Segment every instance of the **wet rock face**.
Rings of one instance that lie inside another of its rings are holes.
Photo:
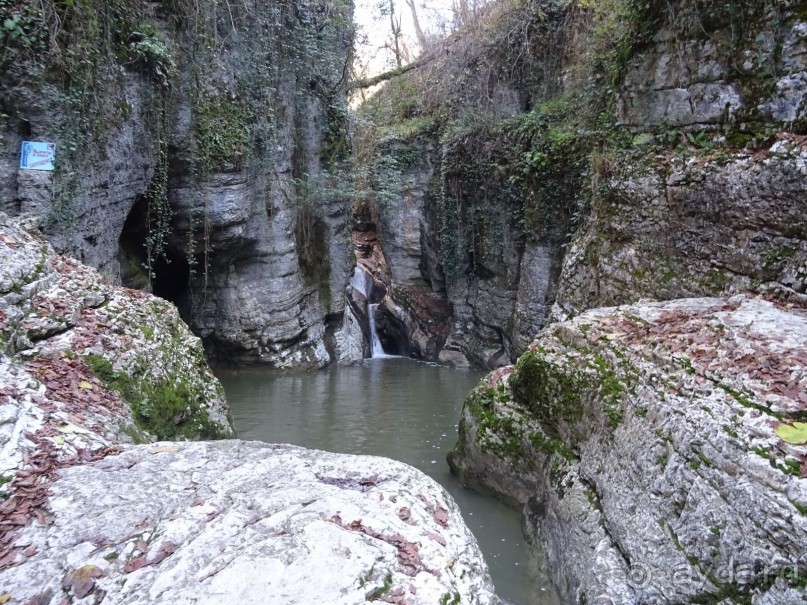
[[[388,306],[391,314],[398,316],[407,326],[413,356],[459,366],[475,365],[493,368],[508,362],[523,350],[544,323],[550,308],[557,274],[558,252],[555,245],[519,247],[512,232],[504,232],[490,256],[501,257],[495,271],[479,266],[474,273],[470,259],[463,259],[462,275],[446,281],[439,249],[440,230],[434,191],[440,178],[439,155],[441,147],[427,136],[420,136],[410,141],[394,141],[383,146],[383,153],[394,159],[398,169],[393,180],[397,191],[394,202],[389,202],[379,211],[377,248],[384,257],[388,273],[388,286],[393,300]]]
[[[449,458],[454,468],[467,483],[525,505],[526,526],[535,548],[545,548],[557,586],[567,601],[685,603],[755,598],[760,603],[797,603],[804,598],[803,574],[807,534],[807,446],[787,444],[773,431],[780,424],[803,418],[807,404],[807,313],[802,309],[740,295],[730,299],[688,299],[587,311],[573,320],[548,326],[515,365],[493,373],[466,399],[459,444]]]
[[[52,487],[47,525],[31,524],[18,538],[36,552],[22,564],[4,571],[4,590],[25,601],[47,594],[70,598],[101,597],[108,603],[219,603],[223,600],[252,604],[265,603],[269,594],[273,603],[315,603],[352,604],[379,601],[429,605],[452,601],[477,605],[498,604],[480,551],[451,497],[432,480],[408,465],[381,458],[333,454],[288,446],[225,440],[217,443],[175,444],[129,447],[98,462],[62,470]]]

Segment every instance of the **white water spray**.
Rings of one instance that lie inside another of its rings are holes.
[[[377,304],[368,304],[368,322],[370,334],[371,354],[371,358],[379,358],[392,357],[384,352],[383,347],[377,334],[375,316],[376,311],[379,305]]]

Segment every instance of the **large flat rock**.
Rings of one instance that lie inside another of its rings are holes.
[[[334,454],[288,446],[233,440],[208,443],[162,443],[131,447],[93,463],[62,469],[52,486],[49,505],[42,522],[28,525],[16,540],[32,554],[23,564],[4,570],[2,588],[16,603],[51,602],[126,604],[198,604],[209,603],[329,605],[380,602],[432,605],[443,603],[483,604],[497,603],[483,558],[454,501],[437,483],[412,467],[383,458]]]

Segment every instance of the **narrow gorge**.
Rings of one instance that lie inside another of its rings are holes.
[[[408,41],[401,29],[402,3],[373,7],[346,0],[209,1],[0,0],[0,571],[0,603],[360,603],[376,601],[413,604],[509,603],[494,586],[463,497],[440,478],[444,460],[462,484],[519,510],[535,568],[552,588],[513,605],[729,603],[763,605],[803,603],[807,597],[807,4],[802,0],[501,0],[454,3],[449,20]],[[281,444],[236,440],[235,430],[266,441],[291,440],[299,425],[343,431],[352,399],[372,407],[364,428],[384,436],[388,450],[353,449],[351,439]],[[400,460],[398,439],[426,439],[401,429],[444,403],[457,420],[458,439],[445,415],[428,460]],[[390,33],[391,70],[364,73],[363,24],[371,10]],[[259,412],[237,407],[252,396],[238,382],[255,374],[269,381],[256,402],[276,426],[252,433]],[[439,381],[451,367],[461,383],[489,372],[454,411],[454,387],[420,385],[417,371]],[[53,170],[25,164],[30,144],[55,147]],[[290,392],[272,391],[280,371],[296,377]],[[340,372],[358,382],[346,397],[338,388]]]

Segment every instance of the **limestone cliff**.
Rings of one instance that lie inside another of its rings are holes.
[[[369,100],[364,112],[379,125],[371,138],[379,157],[370,171],[375,174],[380,238],[396,289],[425,284],[452,307],[451,330],[439,356],[446,361],[466,359],[492,367],[516,359],[551,314],[560,319],[594,307],[651,298],[666,299],[756,290],[795,300],[804,294],[807,229],[803,209],[805,160],[803,148],[807,59],[807,33],[803,2],[618,2],[564,2],[496,3],[468,30],[449,39],[428,65]]]
[[[592,196],[591,211],[572,243],[561,274],[558,297],[559,310],[573,314],[587,308],[638,301],[641,297],[661,299],[757,290],[804,302],[807,272],[807,219],[804,212],[807,163],[803,138],[807,88],[807,30],[803,2],[750,3],[741,16],[728,5],[715,4],[706,8],[683,2],[666,12],[659,30],[626,65],[614,112],[618,121],[634,133],[630,147],[603,151],[596,194]]]
[[[136,2],[35,3],[22,0],[2,3],[0,17],[15,26],[0,33],[3,48],[0,86],[0,208],[8,212],[41,216],[46,237],[59,249],[97,268],[107,277],[133,287],[145,288],[175,303],[193,330],[202,337],[211,355],[229,361],[259,361],[277,365],[324,365],[336,354],[328,342],[341,320],[344,287],[351,264],[345,200],[329,171],[346,158],[344,85],[352,44],[352,5],[348,2],[290,2]],[[21,140],[48,140],[57,144],[56,172],[17,170]]]

